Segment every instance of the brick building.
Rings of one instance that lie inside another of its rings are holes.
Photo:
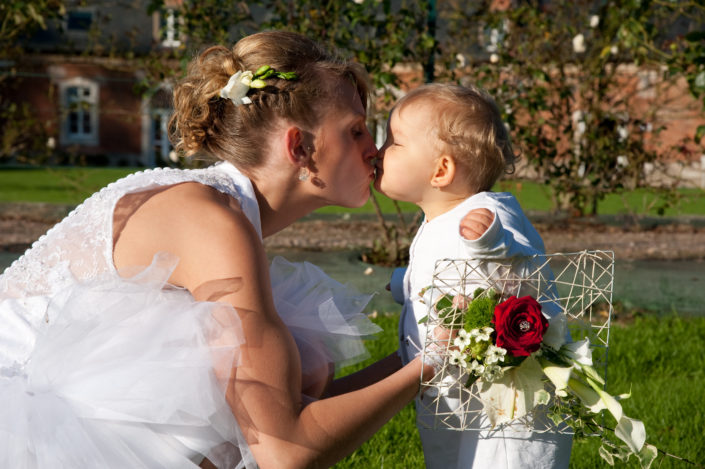
[[[84,155],[87,164],[131,165],[154,166],[169,163],[171,147],[167,137],[167,123],[171,113],[171,95],[169,83],[145,93],[139,86],[145,74],[128,56],[141,57],[154,52],[183,49],[178,17],[180,0],[167,1],[161,10],[148,15],[149,1],[113,2],[106,0],[90,0],[83,2],[67,2],[67,11],[63,20],[50,22],[46,30],[41,31],[26,41],[25,48],[30,52],[14,63],[0,64],[12,82],[8,89],[12,99],[27,104],[41,124],[48,139],[62,153]],[[666,91],[658,91],[658,74],[651,70],[623,65],[622,72],[626,91],[633,93],[633,99],[647,107],[656,99],[661,103],[647,124],[655,128],[666,127],[652,143],[656,145],[672,146],[693,137],[698,126],[705,124],[701,103],[691,98],[685,83]],[[395,70],[407,87],[423,82],[423,69],[419,66],[398,66]],[[696,145],[686,145],[674,158],[691,165],[702,166],[701,153]]]

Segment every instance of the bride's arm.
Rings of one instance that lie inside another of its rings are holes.
[[[326,390],[326,396],[334,396],[359,389],[374,383],[384,378],[401,369],[402,365],[401,360],[397,352],[395,352],[361,370],[333,381]]]
[[[180,261],[171,278],[172,283],[183,286],[194,292],[204,291],[198,288],[215,281],[223,294],[219,300],[230,304],[238,311],[246,343],[241,348],[240,364],[231,375],[227,398],[260,467],[328,467],[354,450],[413,399],[418,390],[422,364],[417,360],[374,384],[348,393],[316,401],[304,407],[301,398],[301,365],[294,339],[275,311],[270,289],[267,259],[262,245],[252,226],[239,208],[211,189],[188,184],[163,192],[143,205],[127,223],[115,251],[116,265],[148,265],[154,253],[166,250],[177,255]],[[194,293],[198,300],[213,297]],[[229,370],[217,370],[220,376],[227,375]]]

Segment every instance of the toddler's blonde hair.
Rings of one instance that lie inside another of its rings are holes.
[[[490,190],[502,174],[513,172],[517,156],[513,150],[508,130],[501,118],[500,112],[494,100],[489,94],[477,87],[435,83],[423,85],[409,92],[396,103],[397,113],[412,104],[423,104],[434,111],[434,115],[428,117],[432,137],[437,139],[438,150],[451,156],[466,169],[468,187],[474,193]]]

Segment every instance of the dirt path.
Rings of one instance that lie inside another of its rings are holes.
[[[705,219],[656,220],[643,222],[638,226],[623,223],[616,219],[608,220],[556,221],[545,216],[532,218],[546,245],[547,252],[574,252],[586,249],[614,251],[616,259],[696,259],[705,260]],[[377,220],[331,218],[324,220],[305,220],[296,223],[266,240],[265,244],[269,249],[278,250],[300,249],[304,250],[369,249],[376,239],[384,239]],[[68,212],[70,208],[39,204],[0,204],[0,251],[21,253]]]

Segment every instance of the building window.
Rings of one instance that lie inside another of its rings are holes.
[[[169,165],[177,162],[176,156],[168,136],[168,123],[173,111],[170,109],[152,109],[151,132],[151,148],[158,165]]]
[[[179,10],[175,8],[167,8],[159,12],[155,12],[153,17],[154,31],[154,38],[162,47],[169,48],[174,48],[179,47],[182,43],[182,26],[183,20],[179,14]]]
[[[144,165],[149,167],[162,166],[173,166],[179,161],[169,139],[168,125],[173,112],[173,94],[171,88],[168,84],[164,84],[153,92],[152,96],[143,96],[142,117],[142,161]]]
[[[62,101],[62,127],[61,140],[63,144],[98,145],[98,84],[89,80],[78,78],[61,83],[59,87]]]
[[[64,28],[69,33],[88,33],[92,27],[94,15],[94,11],[91,9],[75,9],[67,12],[64,22]]]

